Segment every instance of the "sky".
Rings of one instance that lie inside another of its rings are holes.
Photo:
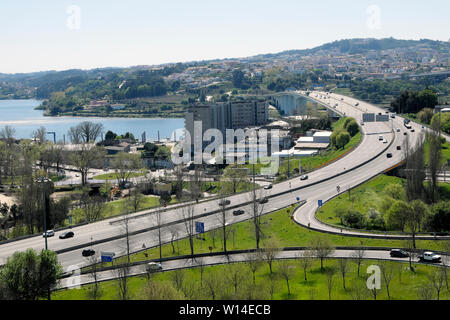
[[[392,37],[400,39],[419,39],[423,38],[446,41],[450,40],[450,0],[372,0],[309,1],[295,0],[158,0],[1,0],[0,5],[0,73],[19,73],[49,70],[84,69],[107,67],[121,67],[228,58],[246,57],[258,54],[280,52],[285,50],[310,48],[336,40],[354,38],[377,38]]]

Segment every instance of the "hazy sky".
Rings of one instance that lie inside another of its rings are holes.
[[[9,73],[76,68],[88,69],[98,67],[144,65],[230,57],[244,57],[262,53],[273,53],[285,50],[310,48],[331,41],[347,38],[364,37],[414,39],[426,38],[447,41],[450,37],[450,20],[448,16],[450,9],[450,0],[377,0],[373,1],[359,0],[321,1],[283,0],[162,0],[158,1],[148,0],[0,0],[0,73]]]

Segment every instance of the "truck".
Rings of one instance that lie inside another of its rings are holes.
[[[441,256],[436,254],[432,252],[427,251],[422,254],[418,256],[420,262],[421,261],[437,263],[440,263],[441,261]]]

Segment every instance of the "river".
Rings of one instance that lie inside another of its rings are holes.
[[[103,124],[105,131],[110,130],[120,135],[130,131],[137,139],[141,139],[142,134],[145,132],[147,141],[157,140],[159,130],[160,139],[170,138],[171,140],[178,139],[183,134],[184,126],[184,119],[180,118],[165,118],[161,119],[157,118],[146,119],[138,118],[105,118],[83,117],[47,117],[43,116],[43,111],[34,109],[42,103],[37,100],[0,100],[0,129],[7,125],[15,128],[15,138],[32,138],[33,131],[44,125],[48,132],[56,132],[56,141],[63,141],[65,135],[67,144],[67,132],[70,127],[74,126],[83,121],[90,121]],[[47,137],[53,139],[52,134]]]

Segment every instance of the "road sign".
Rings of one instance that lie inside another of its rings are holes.
[[[204,232],[205,234],[204,223],[200,222],[196,222],[195,224],[196,228],[196,232],[199,233],[203,234]]]
[[[101,252],[101,261],[104,262],[113,262],[113,261],[115,254],[116,253],[110,252]]]
[[[323,204],[323,201],[322,200],[318,200],[318,205],[320,208]]]
[[[295,198],[298,200],[296,201],[300,201],[300,197]]]

